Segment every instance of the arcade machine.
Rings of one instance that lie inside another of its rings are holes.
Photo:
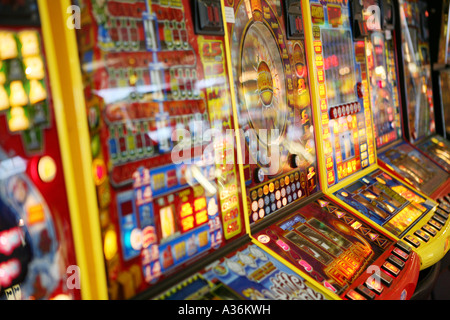
[[[436,133],[434,114],[433,94],[432,90],[431,77],[430,54],[428,41],[429,37],[429,31],[427,21],[428,10],[425,2],[418,2],[400,1],[399,5],[401,37],[398,37],[397,46],[401,46],[403,51],[403,63],[399,64],[399,73],[405,80],[401,92],[404,103],[403,109],[404,127],[411,143],[418,149],[449,173],[450,167],[450,143],[441,136]],[[448,214],[450,211],[450,195],[442,193],[438,200],[443,208]]]
[[[48,40],[43,34],[37,3],[33,1],[12,2],[8,1],[0,1],[0,167],[0,300],[75,299],[91,296],[90,288],[81,281],[79,271],[86,257],[77,238],[81,234],[80,230],[74,227],[77,218],[76,207],[69,201],[69,195],[74,189],[70,182],[70,174],[66,174],[65,169],[70,168],[64,160],[63,155],[66,149],[60,142],[63,137],[63,132],[57,120],[57,109],[62,106],[54,98],[58,91],[52,86],[44,42]]]
[[[429,15],[428,24],[429,30],[430,58],[432,65],[432,74],[434,98],[434,106],[436,126],[436,133],[448,139],[450,136],[450,98],[447,92],[450,85],[450,76],[449,59],[450,55],[449,40],[449,19],[450,1],[446,0],[442,1],[431,1],[427,2]]]
[[[399,1],[400,29],[400,36],[397,40],[397,46],[402,48],[402,53],[403,63],[399,63],[399,73],[405,80],[401,87],[401,95],[404,105],[405,132],[409,141],[449,173],[450,167],[450,142],[446,140],[441,136],[436,133],[431,75],[430,54],[428,41],[429,37],[427,18],[428,10],[425,2],[419,1]],[[446,203],[450,199],[447,194],[445,198]]]
[[[302,9],[297,1],[261,1],[225,3],[224,7],[230,40],[230,61],[236,97],[235,112],[240,134],[237,141],[242,143],[240,158],[243,174],[243,199],[253,244],[213,262],[191,277],[178,284],[157,298],[164,299],[226,299],[234,295],[253,299],[296,298],[317,299],[321,296],[298,283],[287,272],[272,274],[272,263],[264,263],[268,257],[276,257],[279,262],[300,274],[335,299],[409,299],[414,291],[419,269],[419,258],[408,244],[397,240],[379,227],[372,225],[327,197],[320,190],[312,114],[307,53],[305,49]],[[299,287],[307,289],[298,292]],[[343,17],[348,22],[348,15]]]
[[[450,175],[407,141],[404,139],[401,118],[401,100],[398,93],[397,64],[394,27],[394,7],[392,2],[382,1],[363,1],[363,10],[367,11],[370,6],[377,6],[382,11],[381,22],[372,26],[371,30],[367,28],[369,36],[366,42],[366,49],[368,68],[369,89],[373,114],[374,129],[377,151],[377,158],[379,165],[388,171],[393,172],[396,177],[406,181],[418,190],[435,200],[442,198],[450,192]],[[444,219],[450,208],[441,203],[437,211],[438,215],[442,211]]]
[[[367,13],[370,8],[379,8],[380,17],[379,22],[370,24],[365,21],[365,27],[369,35],[366,41],[367,68],[376,143],[378,164],[399,179],[405,181],[418,190],[436,200],[450,191],[450,176],[440,167],[404,139],[401,118],[401,100],[398,95],[397,64],[395,37],[395,23],[399,23],[395,19],[393,2],[388,1],[363,1],[362,12],[365,17],[372,17]],[[431,290],[441,266],[441,261],[435,264],[420,273],[418,286],[420,289],[415,292],[413,299],[423,299]],[[436,219],[440,218],[445,221],[448,207],[441,203],[436,212]],[[430,236],[434,235],[434,231],[427,228],[431,232]]]
[[[242,170],[236,157],[239,143],[235,143],[235,117],[232,110],[222,10],[218,2],[184,1],[80,1],[75,4],[80,10],[80,28],[76,32],[80,61],[71,72],[80,74],[91,145],[93,180],[96,186],[109,299],[147,299],[162,293],[186,277],[190,277],[204,266],[227,255],[239,256],[240,262],[234,262],[234,271],[238,267],[239,274],[249,272],[250,286],[258,283],[260,291],[273,290],[270,276],[282,280],[289,278],[296,287],[290,293],[296,298],[330,299],[331,293],[321,291],[316,284],[285,266],[250,242],[246,212],[240,191],[245,184],[241,181]],[[260,296],[238,294],[224,284],[220,289],[214,290],[216,297],[250,298],[255,299]],[[194,288],[195,298],[210,286],[208,280],[194,276],[190,288]],[[415,270],[416,255],[410,254],[407,260],[407,269]],[[225,273],[226,267],[215,269]],[[276,292],[267,297],[276,298]],[[304,186],[301,192],[308,192]]]
[[[361,14],[354,14],[351,27],[349,17],[349,9],[345,1],[340,1],[325,3],[321,1],[312,1],[304,4],[304,12],[309,14],[304,18],[312,22],[305,25],[306,47],[312,62],[309,66],[313,104],[318,107],[314,109],[314,118],[316,130],[317,148],[322,188],[327,196],[368,223],[379,227],[393,238],[407,243],[420,255],[421,269],[425,269],[439,261],[448,249],[448,231],[447,213],[443,217],[436,213],[437,204],[431,199],[400,180],[377,164],[376,143],[370,106],[369,85],[367,76],[366,51],[363,41],[351,42],[353,34],[357,37],[365,37],[364,18]],[[354,1],[353,13],[363,12],[355,10],[360,3]]]
[[[213,19],[209,25],[193,24],[193,8],[185,1],[148,2],[143,0],[130,2],[114,1],[75,1],[81,13],[81,28],[76,31],[80,61],[77,73],[81,72],[86,114],[89,130],[94,182],[96,187],[109,299],[127,299],[158,288],[160,283],[219,251],[232,242],[246,236],[246,230],[242,204],[239,197],[239,176],[234,161],[226,161],[226,153],[234,154],[234,145],[227,144],[226,130],[233,129],[224,50],[223,31],[217,6],[207,8]]]

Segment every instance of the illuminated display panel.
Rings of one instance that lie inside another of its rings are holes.
[[[260,232],[255,234],[255,238],[262,244],[277,252],[288,262],[306,272],[323,286],[339,295],[344,294],[350,284],[358,277],[365,272],[366,268],[379,258],[392,243],[390,239],[341,207],[332,203],[327,198],[322,198],[302,208],[295,213]]]
[[[435,124],[431,75],[430,57],[428,41],[428,29],[426,23],[426,14],[427,6],[425,2],[411,2],[402,0],[400,3],[401,25],[401,33],[404,69],[405,75],[406,99],[408,118],[408,123],[410,134],[410,140],[417,145],[418,148],[426,153],[437,163],[443,168],[448,171],[450,170],[450,143],[441,137],[435,135]]]
[[[194,8],[189,1],[157,2],[138,0],[134,1],[80,1],[82,26],[77,32],[91,145],[91,151],[94,162],[107,171],[103,178],[96,180],[99,210],[103,220],[106,268],[110,299],[130,298],[164,280],[167,276],[190,265],[201,256],[221,248],[245,233],[242,202],[238,192],[240,184],[235,151],[233,119],[223,36],[219,34],[199,35],[195,33]],[[221,19],[220,8],[214,3],[212,19],[215,25]]]
[[[335,192],[334,195],[357,210],[364,215],[396,236],[401,237],[423,216],[427,214],[434,206],[427,203],[426,199],[380,170],[377,170]]]
[[[380,148],[402,137],[401,124],[397,85],[397,76],[396,72],[393,47],[387,48],[385,47],[394,45],[392,41],[387,42],[383,34],[379,32],[373,32],[367,42],[367,62],[368,68],[371,99],[371,105],[373,112],[373,118],[377,148]]]
[[[376,141],[378,150],[377,158],[389,165],[397,172],[405,178],[417,189],[427,194],[431,194],[448,179],[449,175],[443,171],[432,161],[406,142],[401,142],[393,147],[390,144],[400,140],[402,136],[400,117],[398,87],[395,57],[393,39],[387,40],[383,34],[379,32],[372,32],[370,35],[370,41],[367,41],[367,56],[370,88]]]
[[[325,300],[327,296],[315,290],[306,280],[273,257],[254,244],[247,244],[206,267],[192,277],[168,290],[156,298],[160,300],[257,300],[263,299],[274,300]]]
[[[332,186],[375,162],[374,145],[369,96],[364,92],[368,92],[366,77],[365,50],[363,45],[353,45],[351,29],[349,23],[349,9],[346,2],[328,3],[321,1],[310,1],[311,16],[313,25],[314,62],[316,69],[317,85],[320,110],[319,116],[321,125],[319,137],[321,142],[326,170],[326,178],[328,186]]]
[[[449,37],[449,15],[450,5],[449,7],[450,0],[442,0],[442,14],[441,25],[440,23],[441,28],[439,36],[438,57],[437,63],[444,64],[448,63],[450,54]]]
[[[401,32],[402,48],[406,87],[406,101],[408,116],[408,124],[410,132],[411,141],[416,142],[425,137],[435,133],[435,126],[431,74],[428,39],[427,34],[428,29],[423,26],[419,15],[421,10],[427,10],[423,3],[400,0]]]
[[[420,150],[422,150],[432,157],[433,160],[437,163],[443,168],[448,171],[450,171],[450,142],[440,136],[435,135],[423,141],[418,143],[417,146]]]
[[[242,153],[247,200],[249,204],[250,223],[254,223],[312,194],[318,190],[314,134],[304,40],[287,40],[279,2],[262,0],[260,1],[236,1],[233,6],[236,22],[228,25],[231,44],[231,58],[236,91],[237,108],[242,147]],[[297,26],[302,24],[299,16]],[[297,29],[298,34],[304,32]]]

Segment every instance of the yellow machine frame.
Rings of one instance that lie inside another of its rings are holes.
[[[75,30],[70,30],[65,22],[68,17],[67,10],[71,5],[69,0],[50,1],[46,0],[38,0],[39,12],[41,18],[43,41],[46,50],[48,67],[54,103],[54,108],[67,191],[77,264],[80,269],[81,298],[90,300],[99,299],[107,299],[107,290],[99,218],[95,188],[92,176],[92,160],[90,154],[90,145],[84,103],[84,96],[80,72],[80,65],[75,35]]]

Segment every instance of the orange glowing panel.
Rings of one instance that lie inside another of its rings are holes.
[[[391,263],[387,261],[382,266],[385,270],[389,271],[393,275],[397,276],[399,274],[400,270],[395,266]]]
[[[195,214],[196,225],[198,226],[207,222],[208,221],[207,212],[208,211],[204,210]]]
[[[185,232],[194,228],[194,217],[192,216],[190,216],[181,220],[182,230],[184,232]]]
[[[162,238],[165,238],[170,236],[174,234],[176,230],[175,229],[175,221],[173,211],[173,207],[171,206],[167,206],[169,207],[165,207],[160,210],[160,216],[161,226]]]
[[[366,298],[356,291],[352,289],[352,290],[349,291],[346,295],[346,297],[352,300],[367,300]]]
[[[190,203],[185,203],[181,206],[180,217],[183,218],[193,214],[193,209]]]
[[[312,20],[313,24],[324,24],[325,20],[324,17],[324,9],[322,5],[320,4],[311,4],[311,12]]]
[[[38,203],[40,204],[33,205],[28,207],[27,212],[27,223],[30,225],[37,223],[43,222],[45,218],[44,215],[44,210],[42,204]]]
[[[206,198],[204,197],[200,198],[199,198],[194,201],[194,210],[197,212],[203,210],[205,207],[206,209]]]

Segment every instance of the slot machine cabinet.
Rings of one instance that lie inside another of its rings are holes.
[[[234,159],[234,145],[229,143],[225,130],[232,130],[233,126],[220,8],[215,1],[199,1],[191,6],[190,1],[136,1],[128,3],[117,1],[80,1],[82,27],[76,34],[81,63],[75,72],[81,73],[91,146],[92,163],[104,175],[92,177],[96,187],[109,295],[110,299],[144,298],[160,290],[175,278],[213,257],[229,243],[245,239],[246,231],[242,203],[239,197],[239,174]]]
[[[394,23],[390,22],[385,28],[382,24],[376,27],[371,28],[366,45],[370,99],[373,113],[374,131],[377,150],[377,159],[380,166],[392,173],[398,178],[408,183],[434,200],[439,200],[450,191],[450,177],[447,172],[427,157],[419,150],[405,139],[403,129],[401,100],[398,89],[399,80],[398,79],[395,37]],[[374,4],[381,8],[381,2],[365,1],[363,10]],[[390,8],[390,16],[395,17],[393,4]],[[439,209],[445,211],[449,209],[442,203]]]
[[[312,62],[309,66],[316,133],[317,148],[322,188],[327,196],[372,225],[377,225],[390,235],[411,245],[421,258],[421,269],[425,269],[439,261],[444,255],[446,251],[448,220],[435,221],[434,217],[441,219],[437,214],[437,203],[377,165],[377,153],[372,118],[367,74],[366,53],[364,42],[345,42],[352,34],[349,24],[344,17],[348,16],[346,2],[336,4],[311,1],[304,10],[308,10],[311,24],[305,24],[308,28],[307,49]],[[423,230],[430,229],[436,221],[438,229],[430,230],[436,235],[432,238]],[[340,9],[341,15],[333,15],[337,5]],[[418,235],[424,235],[425,240],[418,240]]]
[[[272,207],[278,209],[278,203],[289,208],[291,194],[293,200],[289,215],[281,215],[281,207],[279,220],[252,234],[257,244],[274,253],[282,260],[306,273],[325,288],[343,299],[363,297],[368,299],[394,297],[400,299],[403,291],[404,298],[412,294],[411,287],[406,288],[408,280],[401,276],[397,279],[403,288],[398,291],[385,288],[384,295],[380,291],[373,295],[373,288],[369,289],[371,278],[367,273],[368,268],[377,266],[381,269],[383,264],[387,263],[395,241],[387,241],[385,248],[376,247],[375,240],[365,235],[362,246],[368,251],[367,264],[358,264],[347,279],[340,278],[339,271],[339,256],[334,249],[340,250],[352,260],[352,249],[361,245],[357,239],[351,237],[342,230],[354,231],[343,222],[347,219],[355,226],[362,222],[354,217],[348,210],[343,213],[338,205],[327,199],[319,190],[318,162],[308,164],[308,154],[299,147],[313,137],[309,135],[308,128],[303,127],[297,135],[300,146],[295,148],[294,141],[288,134],[282,141],[280,150],[287,149],[286,159],[296,157],[301,162],[290,162],[285,160],[284,170],[289,170],[289,175],[272,172],[257,162],[257,172],[264,171],[263,179],[259,176],[251,166],[247,178],[247,201],[251,204],[250,221],[257,229],[260,210],[258,204],[269,195],[268,204],[263,207],[273,216]],[[305,124],[304,115],[308,114],[309,128],[314,127],[314,134],[320,126],[313,122],[313,102],[310,94],[311,84],[310,56],[306,48],[309,44],[303,39],[308,39],[307,22],[303,22],[302,37],[281,41],[284,28],[280,28],[284,19],[277,13],[280,9],[271,1],[256,1],[251,3],[252,17],[245,13],[249,11],[243,3],[234,5],[235,22],[230,32],[232,41],[230,45],[232,66],[237,71],[232,74],[243,75],[235,80],[237,91],[237,99],[239,119],[245,119],[248,113],[248,120],[240,126],[251,135],[255,120],[248,109],[262,108],[264,118],[273,117],[270,113],[264,114],[266,102],[270,102],[269,107],[277,106],[279,117],[287,113],[286,132],[294,130],[298,123]],[[258,70],[267,63],[273,80],[274,95],[271,101],[260,100],[252,101],[251,96],[264,93],[264,90],[254,91],[248,90],[259,78],[251,77],[249,70]],[[311,185],[310,178],[316,178],[316,190],[312,189],[305,196],[307,204],[300,207],[294,207],[297,192],[298,199],[305,194],[298,186],[302,187],[302,172],[307,169],[307,185]],[[338,25],[341,18],[339,5],[332,5],[329,14],[333,24]],[[339,235],[353,244],[344,249],[341,243],[336,245],[336,238],[330,242],[326,243],[331,235]],[[281,103],[275,94],[279,94],[278,90],[286,90],[287,105],[276,106]],[[312,141],[305,146],[306,151],[319,153],[316,143]],[[378,234],[383,241],[388,239],[367,225],[363,225]],[[305,16],[305,8],[301,7],[302,19],[309,21]],[[296,181],[296,174],[300,168],[300,185]],[[342,139],[344,140],[353,133],[343,132]],[[349,89],[350,78],[342,85]],[[303,48],[301,55],[296,52],[296,48]],[[340,219],[332,213],[341,212]],[[295,64],[294,69],[289,64],[289,59]],[[328,34],[329,37],[338,37],[338,34]],[[289,1],[282,4],[289,8]],[[354,152],[349,145],[348,153]],[[307,149],[308,144],[316,148]],[[248,30],[258,30],[253,34]],[[314,166],[314,171],[306,168]],[[273,203],[270,196],[275,196]],[[247,143],[251,146],[251,138]],[[265,122],[270,125],[275,122]]]
[[[280,273],[272,274],[269,267],[252,272],[249,264],[260,265],[259,257],[274,257],[311,283],[323,293],[327,293],[333,299],[409,299],[413,293],[418,274],[418,258],[408,245],[397,241],[375,227],[369,225],[325,196],[319,189],[312,115],[304,37],[303,20],[304,10],[294,2],[254,1],[247,3],[224,3],[225,9],[232,17],[226,18],[230,42],[230,57],[234,86],[236,90],[236,105],[234,110],[240,131],[240,140],[245,146],[242,150],[241,158],[255,161],[243,161],[243,168],[245,185],[243,195],[246,202],[252,242],[250,246],[214,262],[193,277],[167,291],[161,298],[170,299],[195,297],[194,288],[201,285],[203,297],[214,298],[223,298],[232,292],[241,296],[273,298],[284,294],[284,299],[299,298],[319,299],[320,295],[316,295],[309,289],[289,295],[283,290],[273,297],[274,291],[261,289],[261,285],[269,282],[278,283]],[[281,132],[276,145],[268,145],[263,134],[271,130]],[[264,155],[275,150],[279,156],[269,166]],[[403,252],[404,263],[399,267],[394,266],[396,251]],[[345,277],[342,273],[345,259],[352,262],[352,268]],[[247,285],[258,274],[262,284],[253,284],[251,290]],[[287,272],[282,277],[288,281],[291,277]],[[382,272],[371,276],[374,269]],[[229,291],[223,291],[225,286]]]
[[[449,28],[448,20],[449,8],[449,1],[446,0],[442,1],[431,1],[427,2],[429,15],[428,22],[429,31],[430,57],[432,68],[433,93],[434,92],[433,98],[436,128],[436,133],[441,136],[447,139],[449,138],[450,128],[449,123],[450,123],[449,100],[445,90],[448,86],[449,81],[448,58],[448,48],[449,40],[448,36]]]
[[[56,78],[54,74],[54,62],[48,49],[50,39],[45,31],[45,20],[41,13],[42,6],[35,1],[1,2],[0,7],[0,202],[0,300],[24,300],[79,299],[96,295],[85,279],[80,279],[80,271],[86,267],[87,256],[80,239],[82,231],[77,224],[80,218],[74,196],[77,192],[73,180],[74,168],[67,157],[65,118],[61,115],[62,107]]]
[[[407,183],[435,200],[448,193],[450,187],[448,174],[408,142],[404,139],[402,124],[402,114],[401,101],[398,90],[398,79],[395,40],[395,21],[394,6],[392,2],[388,5],[390,21],[381,16],[381,24],[371,26],[368,37],[365,44],[367,57],[368,69],[369,89],[373,114],[374,129],[377,151],[377,161],[380,166],[401,180]],[[428,279],[420,283],[419,288],[412,299],[417,299],[429,292],[436,279],[435,275],[439,272],[441,263],[439,262],[421,272],[420,278]],[[382,1],[364,1],[361,11],[368,11],[371,5],[377,5],[386,14]],[[424,278],[425,274],[432,275]],[[444,243],[444,252],[446,251]]]
[[[405,131],[410,142],[415,145],[434,161],[447,171],[450,169],[448,157],[449,143],[441,136],[436,133],[436,125],[435,121],[431,73],[431,65],[430,56],[428,23],[426,15],[428,11],[426,3],[421,1],[399,1],[399,13],[400,19],[399,32],[401,36],[397,41],[397,47],[406,46],[408,47],[402,47],[402,60],[399,64],[399,73],[405,80],[401,87],[401,96],[403,101],[405,101]],[[406,49],[411,55],[405,53]],[[410,56],[414,58],[407,61]]]
[[[448,173],[448,166],[449,144],[444,138],[436,133],[433,92],[432,88],[430,50],[429,45],[428,10],[426,3],[422,2],[415,2],[401,1],[398,5],[400,23],[396,32],[400,34],[396,44],[398,48],[402,46],[402,55],[398,65],[399,75],[404,81],[400,83],[400,96],[403,102],[403,121],[405,137],[414,146]],[[448,213],[449,207],[447,188],[437,191],[435,196],[443,209]],[[411,54],[404,53],[406,51],[411,52]]]

